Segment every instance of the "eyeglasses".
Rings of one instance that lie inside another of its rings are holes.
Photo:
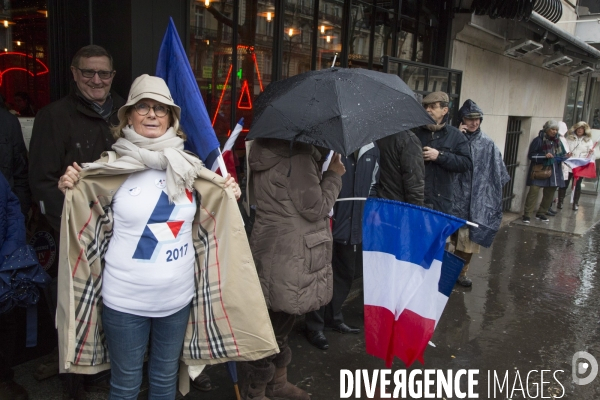
[[[438,103],[430,103],[428,104],[424,104],[423,106],[425,110],[430,109],[434,110],[438,108],[439,107]]]
[[[113,75],[115,71],[105,71],[103,70],[97,71],[89,69],[82,69],[78,67],[74,67],[76,68],[80,71],[83,77],[88,78],[92,78],[97,74],[100,79],[105,80],[110,79]]]
[[[167,115],[170,111],[169,107],[159,104],[154,106],[150,106],[145,103],[137,103],[134,107],[136,111],[140,116],[147,116],[152,108],[156,117],[163,117]]]

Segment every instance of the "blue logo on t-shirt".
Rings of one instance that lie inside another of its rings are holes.
[[[189,203],[184,200],[184,204],[175,204],[180,202],[169,203],[168,195],[163,190],[141,236],[132,259],[145,260],[152,260],[156,250],[159,244],[172,242],[176,241],[179,233],[185,221],[181,220],[169,220],[173,212],[177,207],[193,205],[193,200],[192,193],[186,190],[187,199]]]

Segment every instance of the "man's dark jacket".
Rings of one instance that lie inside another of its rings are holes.
[[[421,144],[413,132],[406,130],[378,140],[377,144],[380,150],[380,176],[377,188],[377,197],[400,201],[422,206],[424,202],[424,188],[425,170]]]
[[[425,205],[435,210],[450,214],[452,213],[453,191],[453,180],[456,173],[464,172],[472,168],[472,164],[468,142],[464,134],[456,128],[446,124],[443,128],[437,131],[433,131],[425,126],[416,129],[415,134],[420,140],[423,147],[427,146],[438,150],[440,153],[435,161],[425,161]]]
[[[0,168],[1,172],[9,183],[10,187],[19,200],[22,213],[27,216],[31,203],[31,196],[28,179],[28,169],[27,152],[18,118],[5,109],[0,108]]]
[[[356,161],[355,154],[351,154],[346,157],[342,156],[341,159],[346,169],[345,173],[342,177],[342,188],[338,198],[361,197],[368,197],[375,194],[377,178],[379,169],[379,150],[376,145],[371,144],[362,147],[358,152],[358,161]],[[335,203],[334,210],[333,237],[334,241],[348,245],[353,245],[362,243],[362,218],[365,201],[342,201]]]
[[[30,145],[30,169],[29,180],[34,202],[39,205],[43,202],[42,211],[53,228],[59,232],[64,195],[58,188],[58,180],[73,162],[80,164],[97,160],[104,151],[111,150],[114,139],[110,131],[110,126],[118,124],[117,110],[126,102],[112,91],[113,109],[108,122],[103,119],[81,96],[77,86],[73,82],[70,94],[61,99],[46,106],[37,113],[34,123]]]

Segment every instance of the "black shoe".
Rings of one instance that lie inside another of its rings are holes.
[[[204,392],[210,391],[212,388],[210,377],[204,372],[203,372],[193,380],[192,381],[192,386],[197,389]]]
[[[458,277],[457,282],[460,285],[464,287],[471,287],[472,285],[472,281],[467,277],[462,275]]]
[[[549,222],[549,219],[545,216],[547,215],[541,214],[537,214],[536,217],[536,219],[538,219],[544,222]]]
[[[522,218],[522,222],[526,224],[529,224],[530,222],[530,217],[524,216]]]
[[[324,334],[323,331],[313,331],[307,330],[307,331],[306,335],[309,343],[321,350],[326,350],[330,347],[329,346],[327,339]]]
[[[550,208],[549,208],[547,212],[546,211],[546,215],[551,216],[555,216],[557,213],[557,211],[555,211]]]
[[[557,204],[557,209],[562,209],[563,207],[563,201],[561,201],[559,200]]]
[[[578,210],[578,204],[574,203],[572,207],[573,210],[576,211]]]
[[[345,334],[356,334],[360,333],[360,329],[356,327],[346,325],[345,323],[342,323],[338,325],[333,327],[332,326],[332,330]]]

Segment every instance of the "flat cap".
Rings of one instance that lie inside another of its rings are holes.
[[[446,93],[441,91],[436,91],[438,92],[433,92],[429,94],[423,99],[422,104],[425,105],[434,103],[441,102],[449,103],[449,97]]]

